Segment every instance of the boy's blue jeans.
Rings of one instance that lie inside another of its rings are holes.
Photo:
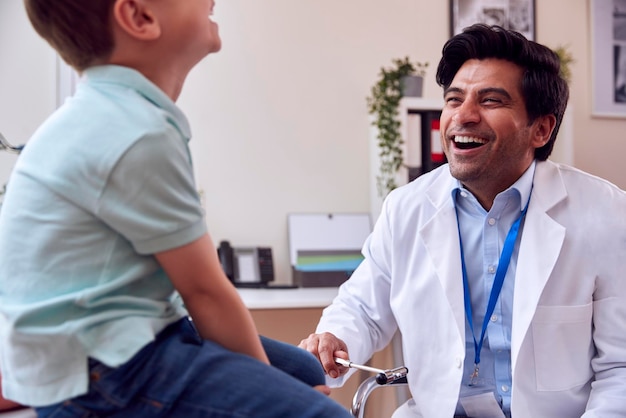
[[[248,356],[232,352],[210,341],[202,340],[189,320],[183,319],[163,330],[154,342],[145,347],[127,363],[116,368],[110,368],[94,360],[90,360],[90,386],[87,394],[50,406],[36,409],[39,417],[60,418],[81,417],[85,418],[104,417],[128,418],[132,417],[213,418],[346,418],[351,416],[348,411],[331,399],[310,387],[324,383],[324,374],[320,364],[310,353],[291,345],[261,337],[272,367],[266,365]]]

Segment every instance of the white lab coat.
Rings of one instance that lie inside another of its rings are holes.
[[[575,169],[550,162],[537,162],[533,191],[520,242],[514,294],[511,356],[513,381],[511,413],[516,418],[626,417],[626,193],[608,182]],[[452,418],[457,403],[465,356],[465,322],[460,254],[456,218],[451,193],[456,184],[446,165],[392,192],[384,203],[381,215],[363,249],[366,258],[349,280],[343,284],[333,304],[324,311],[316,332],[330,331],[347,343],[351,361],[363,364],[375,352],[385,347],[397,329],[402,332],[404,361],[409,370],[408,381],[415,404],[414,417]],[[346,376],[328,382],[342,384]]]

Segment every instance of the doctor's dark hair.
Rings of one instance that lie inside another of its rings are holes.
[[[547,159],[552,151],[569,97],[569,89],[566,81],[560,73],[560,60],[556,53],[543,45],[528,40],[518,32],[507,30],[499,26],[489,26],[482,24],[476,24],[466,28],[459,34],[447,41],[442,50],[442,57],[437,68],[436,81],[444,90],[448,88],[459,69],[467,60],[474,59],[482,60],[490,58],[501,59],[514,63],[523,69],[523,73],[521,89],[530,123],[534,122],[538,117],[552,114],[556,117],[556,124],[549,140],[544,146],[535,150],[535,158],[541,161]]]
[[[52,46],[66,63],[81,72],[88,67],[110,56],[114,46],[111,25],[112,8],[116,0],[24,0],[25,8],[29,19],[36,32]]]

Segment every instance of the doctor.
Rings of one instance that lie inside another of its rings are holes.
[[[437,72],[437,82],[443,87],[445,104],[441,116],[442,145],[449,163],[392,192],[384,203],[381,215],[363,249],[365,260],[340,290],[338,297],[324,312],[316,331],[299,344],[319,358],[332,383],[339,385],[349,376],[348,370],[332,361],[335,356],[362,363],[387,345],[397,330],[402,333],[404,358],[413,399],[400,408],[409,416],[431,418],[452,416],[535,418],[625,417],[626,404],[626,193],[608,182],[578,170],[548,161],[568,99],[568,86],[559,73],[559,58],[549,49],[503,28],[475,24],[447,42]]]

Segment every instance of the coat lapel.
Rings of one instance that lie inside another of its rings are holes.
[[[548,211],[568,196],[556,165],[550,162],[537,162],[533,191],[521,238],[517,267],[514,296],[512,342],[512,370],[515,370],[516,360],[523,340],[529,328],[543,290],[553,270],[561,250],[565,235],[565,228],[549,216]],[[456,216],[450,192],[456,186],[456,182],[450,175],[441,177],[427,190],[427,195],[435,210],[433,217],[425,223],[419,232],[441,285],[448,299],[449,305],[453,312],[461,338],[464,338],[465,320],[461,266]]]
[[[565,227],[551,218],[548,213],[550,209],[567,197],[567,193],[560,176],[557,166],[550,162],[537,162],[533,190],[523,229],[520,245],[515,282],[513,310],[513,321],[511,354],[512,358],[512,370],[516,371],[516,361],[522,343],[528,331],[544,288],[552,272],[561,251],[565,235]]]
[[[451,191],[456,185],[456,180],[449,175],[441,176],[431,186],[426,193],[435,210],[434,216],[424,224],[419,233],[427,250],[428,255],[447,298],[449,305],[453,312],[459,332],[460,338],[464,338],[465,323],[463,295],[462,274],[460,255],[460,247],[455,210],[451,196]]]

